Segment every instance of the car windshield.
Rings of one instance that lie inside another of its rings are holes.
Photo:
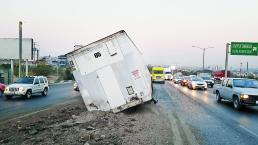
[[[203,79],[201,78],[196,77],[192,78],[192,81],[203,81]]]
[[[211,78],[209,77],[202,77],[203,80],[211,80]]]
[[[19,79],[14,83],[28,84],[33,84],[34,78],[35,77],[23,77]]]
[[[234,87],[249,88],[258,88],[258,81],[254,80],[244,79],[234,79],[233,82]]]
[[[165,72],[165,74],[171,74],[171,72]]]
[[[161,70],[154,70],[153,73],[156,74],[163,74],[163,71]]]

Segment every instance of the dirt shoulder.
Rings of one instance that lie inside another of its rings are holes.
[[[110,112],[106,112],[98,111],[88,112],[80,99],[75,101],[53,107],[50,109],[44,110],[30,115],[0,123],[0,144],[22,144],[26,145],[33,144],[107,144],[135,144],[133,145],[142,144],[173,144],[172,138],[173,134],[171,125],[166,117],[162,115],[158,107],[154,104],[150,103],[129,109],[123,112],[115,114]]]

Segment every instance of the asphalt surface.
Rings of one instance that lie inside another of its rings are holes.
[[[234,110],[231,103],[223,101],[220,105],[215,100],[215,96],[212,92],[212,90],[210,87],[207,91],[199,90],[191,90],[185,87],[169,82],[164,83],[166,84],[154,84],[154,95],[159,101],[158,105],[168,110],[172,110],[176,112],[177,116],[186,122],[191,128],[193,132],[196,132],[196,137],[200,144],[208,144],[239,145],[253,145],[258,144],[258,107],[245,107],[242,111],[238,111]],[[187,142],[183,144],[188,144]]]
[[[11,118],[18,117],[22,115],[48,108],[51,106],[65,102],[74,99],[78,98],[81,94],[78,92],[73,90],[73,86],[72,82],[67,84],[59,84],[50,86],[49,93],[47,96],[42,96],[39,94],[34,95],[31,99],[27,99],[20,97],[14,97],[14,98],[10,100],[6,100],[4,96],[0,97],[0,121],[5,120]]]

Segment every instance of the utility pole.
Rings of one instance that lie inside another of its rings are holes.
[[[247,61],[246,68],[247,66],[246,70],[247,74],[249,71],[249,65]]]
[[[241,61],[240,66],[240,75],[242,79],[242,65],[243,63]]]
[[[212,48],[214,47],[203,48],[196,46],[191,46],[193,47],[201,49],[203,52],[203,57],[202,55],[203,59],[202,66],[203,70],[202,68],[203,72],[205,68],[205,53],[207,49]]]
[[[230,43],[227,43],[226,46],[226,52],[225,65],[225,78],[227,78],[228,74],[228,56]]]
[[[23,22],[19,21],[19,77],[21,77],[21,68],[22,54],[22,23]]]

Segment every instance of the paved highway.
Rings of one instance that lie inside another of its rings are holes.
[[[50,86],[50,88],[48,96],[35,95],[30,99],[25,99],[20,97],[16,97],[10,100],[5,100],[5,98],[4,97],[0,97],[0,121],[3,120],[10,118],[17,117],[26,113],[34,112],[39,110],[44,109],[57,104],[77,98],[81,95],[80,94],[79,92],[73,90],[72,82],[67,84],[61,84]]]
[[[257,144],[258,140],[258,107],[246,107],[241,111],[237,111],[233,109],[232,104],[228,102],[224,102],[219,104],[215,101],[215,97],[212,93],[212,89],[208,89],[207,91],[197,90],[191,90],[186,87],[181,86],[170,82],[166,82],[166,84],[154,84],[154,93],[159,102],[160,107],[166,108],[163,110],[173,110],[178,113],[175,114],[193,128],[191,129],[199,135],[196,136],[202,139],[204,144],[220,144],[227,145],[225,144],[234,145],[243,144],[248,145]],[[169,111],[168,112],[169,117]]]

